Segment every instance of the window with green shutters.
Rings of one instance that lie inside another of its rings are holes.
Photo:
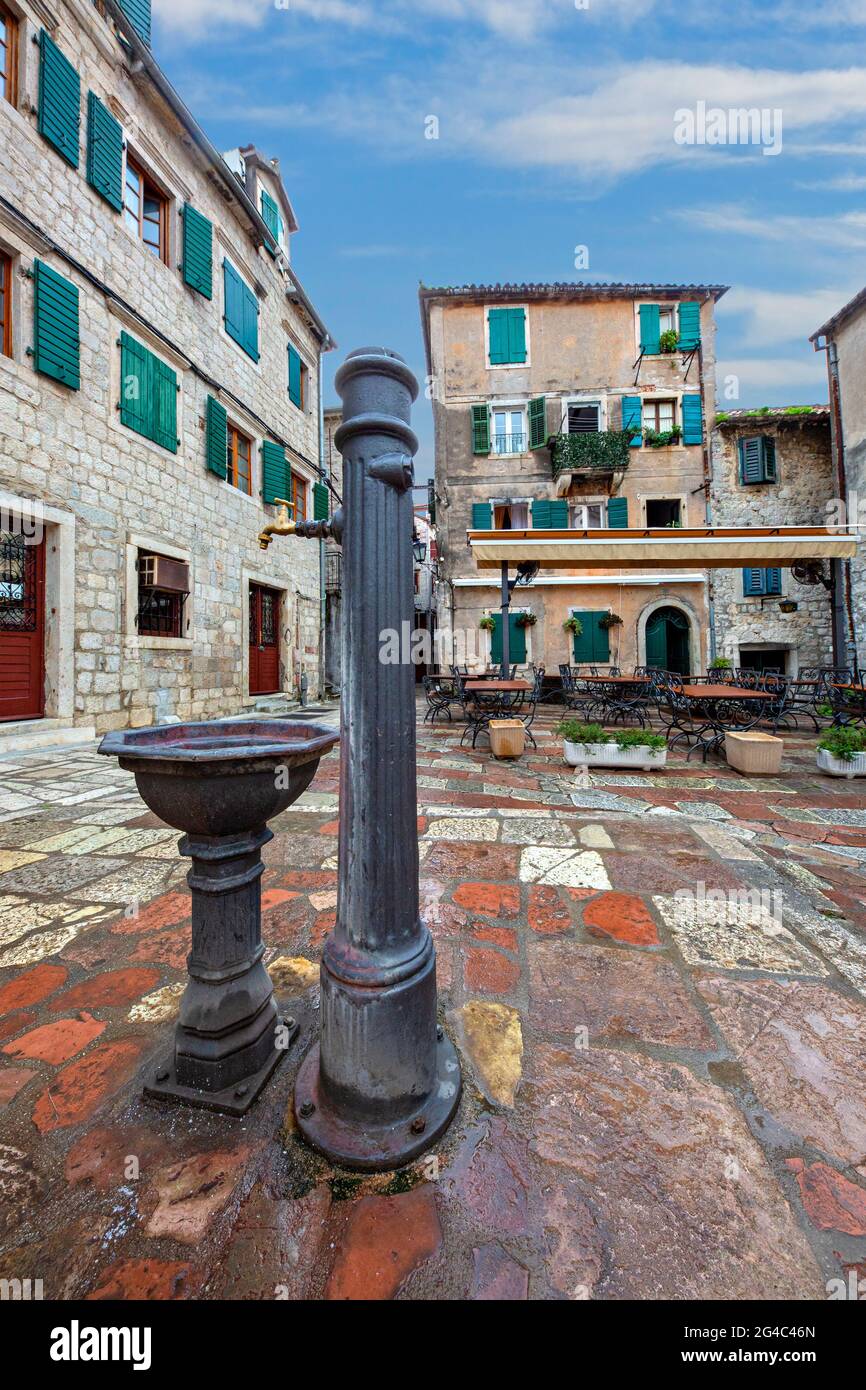
[[[780,568],[772,567],[770,568],[747,568],[743,570],[743,587],[745,596],[777,596],[782,594],[782,573]]]
[[[222,479],[227,478],[228,417],[225,409],[213,396],[208,396],[206,410],[206,462],[208,470]]]
[[[684,302],[679,305],[679,348],[684,351],[691,351],[699,346],[701,341],[700,306],[699,302]]]
[[[191,205],[186,203],[183,210],[184,245],[183,260],[183,278],[187,285],[208,300],[213,298],[213,227],[211,221]]]
[[[290,399],[294,405],[300,409],[304,409],[304,367],[301,357],[291,343],[288,347],[288,377],[289,383],[288,387]]]
[[[775,439],[767,435],[740,439],[738,443],[740,483],[745,486],[767,483],[776,483],[778,479]]]
[[[682,441],[684,445],[701,445],[704,439],[702,398],[700,394],[689,394],[682,397]]]
[[[81,85],[78,73],[44,29],[40,31],[39,132],[73,168],[79,168],[79,142]]]
[[[261,213],[263,219],[274,239],[275,243],[279,244],[283,226],[277,202],[273,198],[264,188],[261,193]]]
[[[329,489],[324,483],[318,482],[313,485],[313,519],[317,521],[330,519],[330,504]]]
[[[53,378],[74,391],[80,388],[79,292],[77,287],[42,261],[36,260],[34,264],[34,335],[33,356],[35,371]]]
[[[530,449],[537,449],[545,446],[547,441],[546,416],[546,402],[545,397],[533,399],[529,403],[529,443]]]
[[[291,467],[287,459],[284,448],[271,441],[266,440],[262,447],[262,495],[266,503],[273,504],[278,498],[287,501],[291,501],[292,489]]]
[[[621,496],[609,498],[607,505],[607,523],[609,529],[628,529],[628,499]]]
[[[259,362],[258,329],[258,302],[255,294],[246,284],[230,262],[224,260],[224,294],[225,298],[224,319],[226,332],[255,362]]]
[[[87,178],[92,187],[118,212],[123,209],[123,135],[121,125],[95,94],[91,90],[88,94]]]
[[[649,355],[658,355],[660,351],[660,337],[661,333],[659,305],[641,305],[639,310],[640,320],[640,352]]]
[[[491,530],[493,527],[493,516],[492,507],[489,502],[481,502],[472,504],[472,530]]]
[[[524,308],[496,308],[488,310],[489,362],[491,366],[519,364],[525,363],[527,358],[526,337],[526,312]]]
[[[642,405],[641,396],[625,396],[622,400],[622,430],[631,433],[631,437],[629,441],[630,447],[641,447],[643,440]]]
[[[541,499],[532,501],[532,529],[567,529],[569,525],[568,499]]]
[[[473,453],[477,455],[490,455],[490,426],[489,411],[487,405],[473,405],[471,409],[471,421]]]
[[[526,629],[517,623],[517,615],[509,612],[509,664],[523,664],[526,660]],[[503,656],[502,645],[502,617],[501,612],[496,612],[491,615],[494,620],[495,626],[491,634],[491,663],[496,664],[501,664]]]
[[[121,356],[120,410],[122,424],[172,453],[177,453],[179,442],[177,435],[177,410],[178,382],[176,372],[124,331],[120,338]]]
[[[151,42],[151,0],[119,0],[120,7],[129,19],[142,41],[149,46]]]
[[[608,616],[608,610],[598,611],[577,611],[572,614],[580,621],[582,628],[580,635],[574,635],[573,640],[574,663],[578,665],[593,663],[609,663],[610,655],[609,630],[601,625],[602,620]]]

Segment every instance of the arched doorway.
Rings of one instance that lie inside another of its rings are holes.
[[[688,616],[680,609],[668,606],[658,609],[650,616],[646,626],[646,664],[650,667],[666,669],[683,675],[690,674],[690,622]]]

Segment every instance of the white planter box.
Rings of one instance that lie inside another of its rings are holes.
[[[818,748],[817,753],[817,766],[819,770],[833,776],[849,779],[866,776],[866,753],[856,753],[852,759],[848,760],[837,758],[827,750]]]
[[[620,749],[615,742],[609,742],[593,744],[580,744],[564,741],[564,759],[569,766],[593,766],[650,771],[665,767],[667,755],[667,748],[655,749],[647,747],[636,747]]]

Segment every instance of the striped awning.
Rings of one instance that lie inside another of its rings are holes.
[[[480,569],[534,562],[545,568],[584,570],[718,569],[748,567],[785,567],[804,561],[854,558],[857,550],[857,532],[840,528],[813,527],[782,527],[774,528],[725,528],[641,529],[467,531],[467,541]]]

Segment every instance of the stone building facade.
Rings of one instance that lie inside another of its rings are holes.
[[[149,49],[148,0],[123,7],[112,0],[2,0],[3,29],[14,70],[0,101],[0,142],[4,151],[0,206],[3,335],[0,375],[0,674],[0,740],[55,741],[173,718],[202,718],[243,712],[265,696],[294,695],[304,673],[312,691],[318,683],[320,572],[318,546],[285,541],[262,553],[256,537],[275,513],[273,498],[286,495],[311,516],[320,475],[319,387],[321,355],[333,344],[290,264],[290,235],[297,225],[277,168],[249,147],[223,160],[170,87]]]
[[[342,550],[336,542],[329,539],[325,547],[325,686],[337,693],[341,689],[342,561]],[[334,444],[334,437],[342,421],[342,413],[339,405],[324,409],[324,422],[325,464],[331,488],[331,511],[336,508],[343,493],[343,459]]]
[[[834,497],[839,500],[832,520],[862,527],[866,522],[866,292],[865,288],[813,335],[811,340],[817,349],[826,351],[831,414]],[[838,590],[840,597],[837,619],[837,646],[842,664],[853,664],[862,672],[866,667],[866,541],[860,532],[857,558],[838,563]]]
[[[711,518],[718,526],[825,525],[835,488],[831,454],[830,411],[826,405],[729,412],[719,416],[712,437]],[[730,659],[734,667],[772,668],[794,677],[804,668],[833,663],[833,593],[821,581],[809,583],[801,570],[722,569],[711,572],[710,587],[718,655]],[[808,568],[812,579],[832,580],[830,563]]]
[[[435,508],[440,563],[439,624],[460,634],[469,663],[497,660],[502,639],[479,632],[482,616],[500,623],[498,579],[477,571],[465,538],[469,528],[704,526],[709,475],[709,439],[714,423],[715,304],[726,289],[721,286],[557,284],[420,289],[420,302],[435,423]],[[545,570],[530,586],[514,592],[510,649],[518,664],[540,663],[553,673],[561,662],[664,665],[685,671],[703,670],[710,656],[706,572],[554,572]],[[571,614],[579,617],[584,634],[573,639],[562,625]],[[516,621],[519,609],[529,610],[536,622],[527,628]]]

